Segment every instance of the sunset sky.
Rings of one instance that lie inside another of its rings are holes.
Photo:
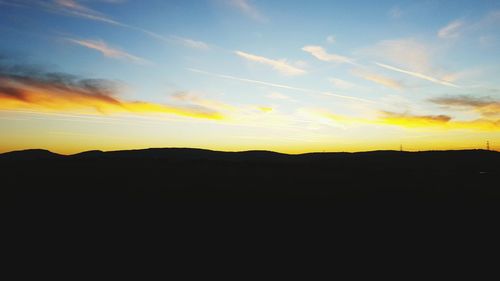
[[[401,144],[405,150],[456,149],[485,148],[488,140],[493,149],[500,150],[500,1],[492,0],[405,1],[257,0],[0,0],[0,152],[32,148],[41,148],[66,154],[89,150],[113,150],[158,147],[191,147],[230,151],[249,150],[272,150],[282,152],[398,150]]]

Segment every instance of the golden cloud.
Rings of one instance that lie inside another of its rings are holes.
[[[407,113],[397,113],[385,111],[381,112],[382,116],[379,118],[379,122],[385,124],[394,125],[413,128],[418,127],[424,127],[443,126],[447,124],[452,118],[446,115],[414,115]]]
[[[361,124],[382,125],[386,125],[402,127],[413,129],[421,128],[424,129],[450,130],[457,129],[463,129],[475,131],[500,131],[500,120],[480,119],[460,121],[462,120],[453,120],[453,118],[447,115],[419,115],[408,113],[399,113],[387,111],[380,111],[378,116],[372,119],[368,118],[353,117],[332,113],[326,110],[305,110],[308,114],[308,116],[315,116],[331,122],[335,124]]]

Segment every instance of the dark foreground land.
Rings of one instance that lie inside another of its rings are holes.
[[[322,249],[327,241],[349,247],[347,252],[357,257],[348,260],[358,262],[360,252],[351,249],[379,245],[382,249],[372,252],[376,255],[387,251],[384,241],[398,239],[419,249],[427,241],[447,241],[462,252],[464,241],[481,242],[486,234],[494,233],[500,212],[500,153],[485,150],[417,152],[380,151],[361,153],[323,153],[288,155],[262,151],[230,153],[190,149],[150,149],[146,150],[107,152],[92,151],[70,156],[57,155],[43,150],[20,151],[0,155],[0,198],[2,213],[9,223],[2,220],[3,231],[16,231],[12,240],[22,238],[22,245],[47,245],[52,252],[52,244],[46,242],[75,236],[69,245],[79,244],[105,237],[106,244],[117,240],[118,248],[128,251],[131,242],[148,243],[153,237],[168,244],[168,253],[173,245],[180,245],[183,252],[191,257],[193,252],[184,249],[191,244],[198,250],[213,244],[212,253],[218,252],[221,245],[246,245],[263,255],[269,242],[294,252],[298,241],[314,249]],[[480,239],[461,238],[455,244],[453,238],[467,230],[480,234]],[[393,257],[401,257],[398,251]]]
[[[316,153],[297,155],[289,155],[263,151],[233,152],[221,152],[193,149],[148,149],[142,150],[107,152],[93,151],[67,156],[59,155],[43,150],[29,150],[0,154],[1,191],[11,203],[23,203],[43,200],[47,202],[152,202],[157,205],[165,202],[206,201],[247,202],[300,201],[328,203],[379,200],[390,202],[405,202],[409,200],[469,202],[500,201],[500,153],[482,150],[410,152],[380,151],[357,153]]]

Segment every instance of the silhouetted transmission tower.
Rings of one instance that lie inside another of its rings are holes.
[[[486,143],[486,150],[488,150],[489,152],[490,148],[490,144],[488,140]]]

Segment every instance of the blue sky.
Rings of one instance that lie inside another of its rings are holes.
[[[48,1],[0,0],[0,54],[5,62],[3,82],[9,87],[24,91],[31,99],[15,99],[6,92],[0,95],[0,126],[3,136],[0,147],[5,150],[37,146],[65,152],[74,152],[86,149],[113,149],[158,146],[192,146],[225,150],[268,149],[289,152],[324,150],[360,150],[397,148],[401,142],[414,150],[480,147],[487,140],[500,143],[500,1],[279,1],[233,0],[165,1],[104,0],[52,0]],[[70,74],[81,79],[98,79],[114,84],[112,93],[106,91],[121,108],[109,108],[93,100],[95,94],[87,87],[84,94],[72,84],[70,92],[58,85],[34,85],[12,74],[12,65],[37,66],[40,72]],[[86,138],[85,144],[75,142],[78,136]]]

